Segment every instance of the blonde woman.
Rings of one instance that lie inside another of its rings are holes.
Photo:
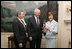
[[[48,15],[48,17],[49,21],[45,23],[45,25],[44,30],[46,34],[45,37],[46,39],[45,48],[55,48],[56,38],[57,30],[58,26],[57,22],[53,19],[54,17],[54,16],[53,12],[49,12]]]

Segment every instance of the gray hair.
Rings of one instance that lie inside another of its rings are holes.
[[[40,9],[36,8],[34,11],[34,13],[38,11],[40,11]]]
[[[23,10],[19,10],[17,13],[17,17],[18,15],[19,14],[22,12],[25,12]]]

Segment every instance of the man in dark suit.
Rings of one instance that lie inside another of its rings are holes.
[[[26,33],[25,24],[26,26],[24,19],[24,14],[23,10],[18,11],[18,15],[17,13],[18,17],[17,18],[13,20],[13,26],[14,38],[15,44],[17,49],[18,48],[25,48],[26,44]]]
[[[35,48],[36,45],[36,48],[40,48],[42,35],[42,31],[43,23],[41,19],[40,18],[40,10],[39,9],[35,9],[34,12],[34,16],[30,18],[29,18],[27,27],[27,31],[29,36],[30,42],[30,48]]]

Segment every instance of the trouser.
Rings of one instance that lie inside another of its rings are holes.
[[[15,46],[16,48],[20,48],[18,43],[16,42],[15,41]],[[22,43],[23,45],[23,47],[21,48],[26,48],[26,42]]]
[[[36,48],[40,48],[41,42],[41,38],[36,38],[38,39],[32,39],[34,40],[30,41],[30,48],[35,48],[36,45]]]

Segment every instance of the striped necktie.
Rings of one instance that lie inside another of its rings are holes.
[[[25,26],[23,20],[21,20],[22,24],[24,27],[25,30]]]

